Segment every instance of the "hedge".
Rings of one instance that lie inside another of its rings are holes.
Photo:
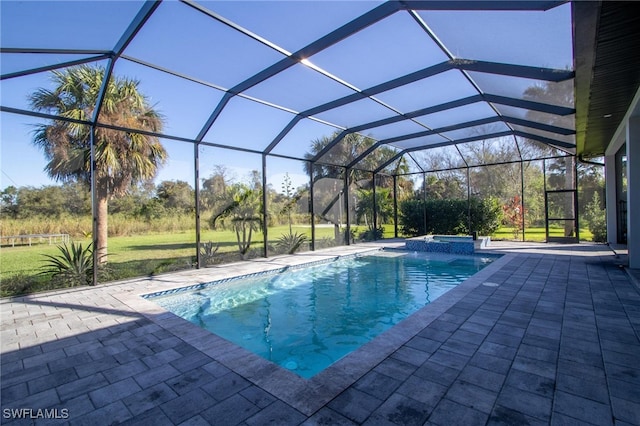
[[[410,200],[403,201],[399,207],[399,221],[402,233],[407,236],[413,236],[431,234],[442,234],[446,235],[469,234],[474,231],[481,235],[490,235],[500,227],[502,216],[502,208],[497,199],[491,198],[482,199],[472,198],[469,202],[465,199],[444,199]],[[471,217],[471,229],[469,229],[469,213]]]

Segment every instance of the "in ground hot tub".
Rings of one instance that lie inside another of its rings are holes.
[[[448,253],[455,254],[473,254],[475,249],[475,242],[472,236],[460,236],[438,235],[429,235],[407,239],[405,241],[405,246],[407,250],[415,251],[428,252]]]

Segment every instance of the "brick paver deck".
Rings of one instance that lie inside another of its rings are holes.
[[[304,380],[161,309],[138,295],[247,272],[318,259],[327,255],[317,252],[135,280],[92,288],[62,291],[1,301],[1,389],[2,423],[31,424],[35,421],[12,419],[13,410],[35,417],[48,414],[66,418],[45,422],[99,425],[117,423],[167,425],[231,424],[430,425],[640,425],[640,293],[610,248],[600,245],[502,245],[494,243],[492,248],[507,254],[493,264],[381,336],[309,380]],[[368,246],[360,245],[341,249],[346,253]]]

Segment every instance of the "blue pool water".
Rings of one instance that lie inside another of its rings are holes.
[[[305,378],[310,378],[342,357],[358,348],[460,283],[487,265],[496,258],[473,256],[453,256],[397,251],[386,251],[362,256],[338,259],[327,263],[283,272],[202,285],[195,289],[149,298],[166,309]]]

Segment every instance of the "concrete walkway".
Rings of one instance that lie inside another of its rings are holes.
[[[3,424],[62,424],[245,425],[351,425],[355,424],[378,425],[640,425],[640,292],[628,273],[618,265],[625,260],[603,245],[492,244],[491,249],[506,255],[387,332],[307,381],[167,312],[139,295],[211,280],[295,264],[380,246],[371,244],[261,260],[87,288],[49,293],[1,301],[1,403]],[[17,416],[36,418],[22,421]]]

